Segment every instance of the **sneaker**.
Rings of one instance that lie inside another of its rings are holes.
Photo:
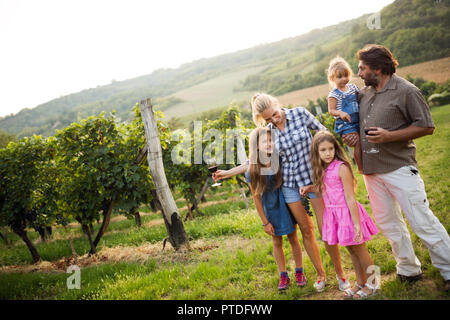
[[[404,282],[413,283],[417,281],[422,279],[422,274],[419,274],[415,276],[408,276],[397,274],[397,276],[401,282],[406,283]]]
[[[315,282],[313,286],[314,286],[314,287],[317,291],[318,292],[322,292],[324,289],[326,284],[326,280],[319,280]]]
[[[288,275],[286,274],[282,274],[281,276],[280,274],[280,279],[279,283],[278,288],[279,291],[283,291],[287,289],[288,288],[290,283],[290,279]]]
[[[307,284],[307,279],[303,272],[301,273],[297,271],[296,270],[295,275],[296,281],[298,286],[303,287]]]
[[[338,280],[339,284],[339,290],[341,291],[345,291],[345,290],[350,288],[351,286],[348,280],[344,278],[339,278],[336,274],[336,279]]]

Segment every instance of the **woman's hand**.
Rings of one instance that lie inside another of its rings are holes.
[[[360,224],[354,224],[354,232],[355,236],[354,238],[354,242],[357,243],[361,242],[363,240],[361,226],[360,228]]]
[[[268,234],[270,235],[275,236],[274,229],[271,223],[269,221],[264,227],[264,231]]]
[[[313,185],[308,185],[310,186],[304,186],[300,188],[300,194],[302,197],[306,196],[309,192],[313,192]]]

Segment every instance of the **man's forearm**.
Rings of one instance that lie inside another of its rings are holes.
[[[412,125],[406,128],[393,131],[389,131],[385,130],[378,132],[373,136],[367,136],[368,141],[372,143],[382,143],[403,141],[407,141],[419,138],[423,136],[433,134],[434,128],[417,127]]]

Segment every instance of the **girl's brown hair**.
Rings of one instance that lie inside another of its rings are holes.
[[[249,151],[250,161],[249,170],[250,180],[250,184],[252,188],[256,194],[261,194],[266,191],[267,183],[266,176],[261,174],[262,173],[262,169],[266,167],[261,161],[260,157],[259,146],[260,137],[266,134],[270,137],[271,133],[270,129],[266,127],[258,127],[251,132],[249,138]],[[281,165],[278,165],[278,169],[275,175],[275,181],[274,185],[273,190],[275,190],[281,186],[282,182]]]
[[[318,189],[320,193],[323,193],[324,187],[325,163],[320,159],[319,154],[319,147],[322,142],[326,141],[331,143],[334,145],[335,153],[335,159],[345,162],[343,163],[350,169],[352,176],[355,190],[356,188],[356,182],[350,162],[346,154],[343,149],[339,144],[333,134],[328,131],[324,131],[319,131],[314,135],[311,146],[311,161],[313,174],[314,186]]]

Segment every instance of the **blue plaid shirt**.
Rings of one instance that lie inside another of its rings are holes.
[[[291,109],[281,108],[285,113],[286,123],[285,121],[284,133],[271,123],[267,124],[274,134],[274,144],[280,156],[282,165],[282,171],[283,187],[297,188],[313,184],[311,177],[312,171],[310,160],[310,151],[312,136],[309,129],[316,130],[327,130],[309,111],[302,107],[298,107]]]

